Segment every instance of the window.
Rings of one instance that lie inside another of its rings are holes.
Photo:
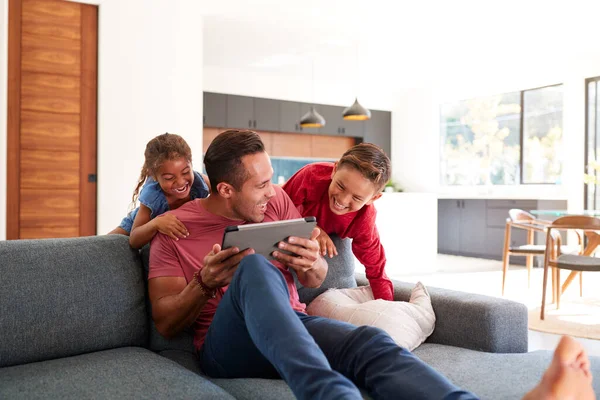
[[[559,183],[562,170],[560,146],[562,135],[562,85],[541,88],[473,99],[442,105],[441,110],[441,184],[446,185],[513,185],[523,183]]]
[[[600,89],[600,77],[592,78],[586,80],[586,125],[585,148],[585,159],[584,172],[589,175],[587,181],[591,184],[585,184],[584,189],[585,209],[598,209],[600,206],[600,193],[595,183],[599,181],[600,173],[594,166],[598,164],[600,152],[600,142],[599,138],[600,130],[600,120],[599,116],[600,110],[600,102],[598,96],[598,89]]]

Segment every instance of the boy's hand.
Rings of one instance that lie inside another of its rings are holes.
[[[317,238],[320,247],[320,251],[323,256],[329,255],[331,259],[335,254],[337,257],[338,253],[337,250],[330,237],[324,230],[320,229],[322,231]]]
[[[153,221],[156,227],[157,231],[166,235],[170,237],[175,240],[179,240],[179,238],[183,238],[188,237],[189,233],[187,229],[182,222],[177,219],[177,217],[172,214],[162,214],[154,219]]]

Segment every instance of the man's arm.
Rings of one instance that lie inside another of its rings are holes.
[[[189,283],[182,277],[157,277],[149,280],[149,296],[152,306],[152,316],[159,333],[166,337],[171,337],[176,335],[194,322],[210,298],[206,295],[194,279]],[[205,286],[210,290],[225,286],[229,284],[238,265],[245,256],[254,252],[250,249],[240,253],[238,248],[231,248],[221,251],[220,245],[215,244],[209,254],[204,258],[203,267],[200,271],[200,276]]]
[[[157,277],[149,280],[148,287],[150,300],[152,305],[152,317],[159,333],[163,336],[169,338],[174,336],[193,323],[209,299],[203,292],[194,279],[187,285],[185,278],[179,277]]]
[[[320,287],[324,280],[327,274],[328,266],[326,262],[320,254],[319,245],[316,239],[320,233],[319,229],[315,228],[312,233],[310,239],[294,237],[290,237],[287,242],[281,241],[278,247],[288,251],[296,255],[288,255],[277,251],[273,253],[274,258],[295,271],[301,284],[306,287],[313,288]]]

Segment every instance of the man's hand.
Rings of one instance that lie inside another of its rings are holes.
[[[247,249],[242,252],[236,247],[221,250],[220,244],[214,244],[210,253],[206,255],[203,261],[203,267],[200,273],[204,284],[211,289],[225,286],[229,284],[241,260],[246,256],[254,253],[254,249]]]
[[[152,220],[158,232],[162,233],[170,237],[175,240],[179,240],[179,238],[183,238],[188,237],[189,233],[187,229],[182,222],[178,220],[176,216],[172,214],[162,214]]]
[[[325,231],[321,229],[321,231],[317,238],[316,238],[319,243],[321,255],[325,256],[328,255],[331,259],[335,254],[337,257],[338,253],[337,250],[330,237]]]
[[[273,254],[273,257],[287,266],[293,269],[298,273],[305,273],[313,269],[319,260],[321,260],[319,247],[319,243],[317,239],[320,233],[319,227],[312,230],[310,239],[295,237],[289,237],[287,242],[283,241],[278,244],[278,247],[293,254],[291,255],[285,254],[276,250]]]

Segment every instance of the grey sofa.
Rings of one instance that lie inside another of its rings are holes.
[[[157,333],[152,322],[146,293],[147,249],[141,253],[130,249],[126,237],[114,235],[69,239],[0,241],[0,399],[71,398],[129,398],[168,399],[191,398],[227,399],[294,399],[292,393],[282,380],[241,379],[231,380],[213,380],[203,376],[196,362],[190,330],[171,340],[166,340]],[[518,399],[538,381],[550,360],[551,352],[527,352],[527,310],[518,303],[483,296],[429,288],[437,318],[436,329],[428,341],[416,350],[415,354],[461,386],[473,391],[485,399]],[[356,286],[348,242],[335,240],[341,255],[330,262],[330,272],[323,288],[318,290],[299,288],[302,298],[308,301],[330,285]],[[396,297],[404,301],[408,298],[411,285],[396,282]],[[600,361],[592,359],[594,374],[598,376]],[[364,278],[358,278],[358,284],[365,284]],[[600,392],[597,378],[596,393]]]

